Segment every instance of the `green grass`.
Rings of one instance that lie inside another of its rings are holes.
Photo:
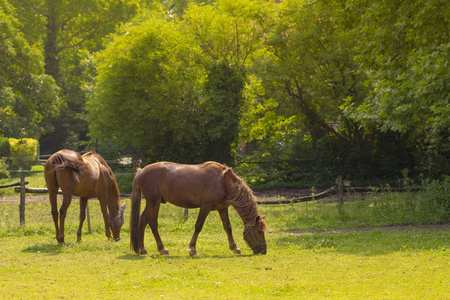
[[[165,258],[158,254],[151,231],[146,229],[145,243],[150,255],[137,256],[129,248],[129,227],[126,222],[122,230],[122,240],[118,242],[108,241],[104,235],[99,206],[96,201],[90,201],[92,234],[87,234],[87,223],[84,227],[83,241],[76,244],[76,232],[78,225],[79,200],[74,200],[69,210],[66,226],[66,247],[57,246],[48,202],[26,204],[26,226],[19,226],[18,205],[0,204],[0,295],[2,299],[80,298],[95,299],[101,298],[118,299],[142,298],[147,299],[324,299],[450,299],[449,261],[450,231],[433,231],[383,232],[379,229],[363,232],[341,228],[389,224],[387,220],[376,221],[377,210],[374,205],[375,198],[362,202],[346,203],[344,213],[339,215],[337,205],[315,202],[272,206],[260,205],[260,213],[265,214],[270,229],[266,236],[269,254],[253,256],[242,238],[243,224],[236,212],[230,209],[235,239],[244,254],[236,255],[228,251],[228,244],[218,214],[214,212],[209,215],[198,241],[199,258],[190,258],[186,248],[192,234],[198,210],[191,210],[187,222],[183,218],[183,210],[170,205],[162,205],[160,215],[160,234],[171,255]],[[333,232],[294,232],[306,229],[333,229]],[[129,199],[125,217],[129,221]]]
[[[24,174],[20,173],[11,173],[10,178],[6,178],[0,179],[0,186],[15,183],[20,182],[20,177],[25,175],[25,181],[29,181],[28,187],[42,188],[46,188],[46,184],[43,172],[44,166],[39,165],[35,165],[31,167],[31,171],[39,171],[35,173],[28,173]],[[7,197],[16,196],[19,194],[14,192],[14,187],[9,187],[11,188],[6,188],[0,189],[0,197]]]

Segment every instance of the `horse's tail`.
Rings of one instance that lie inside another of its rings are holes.
[[[76,158],[71,156],[60,154],[62,153],[55,153],[55,154],[51,156],[47,162],[49,164],[53,165],[55,172],[58,170],[68,168],[72,169],[76,172],[84,171],[86,167],[81,157],[82,156],[77,153],[77,157]]]
[[[142,169],[138,168],[134,179],[132,185],[131,205],[130,228],[130,243],[134,251],[139,255],[139,247],[141,242],[140,223],[141,196],[141,192],[137,180],[137,178]]]
[[[46,182],[47,187],[49,191],[58,186],[56,172],[55,165],[54,161],[55,159],[52,155],[47,161],[44,166],[44,175]]]

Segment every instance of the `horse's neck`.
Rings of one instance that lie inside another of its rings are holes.
[[[120,196],[119,191],[117,185],[114,181],[108,189],[108,202],[107,200],[108,209],[111,215],[115,216],[119,210],[120,208]]]
[[[244,227],[250,226],[254,223],[256,218],[259,214],[258,210],[256,206],[256,205],[249,204],[248,206],[237,205],[231,204],[234,208],[235,208],[242,220],[244,224]]]

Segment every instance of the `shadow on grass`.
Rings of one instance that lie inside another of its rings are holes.
[[[28,247],[22,250],[22,252],[27,253],[38,253],[55,254],[59,254],[63,252],[63,248],[68,246],[62,246],[55,243],[49,243],[47,244],[37,244],[33,246]]]
[[[156,260],[158,259],[173,260],[177,260],[181,259],[183,260],[188,259],[199,260],[197,259],[207,258],[228,259],[243,258],[255,256],[256,255],[246,255],[242,254],[238,255],[202,255],[198,256],[180,255],[168,255],[166,256],[158,254],[142,255],[138,255],[133,253],[129,253],[131,254],[128,254],[117,257],[117,259],[126,260],[131,260],[129,261],[136,260],[152,259]]]

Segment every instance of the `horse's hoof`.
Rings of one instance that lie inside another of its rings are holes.
[[[163,250],[162,251],[161,249],[160,254],[165,256],[170,254],[168,250],[166,249]]]
[[[190,256],[193,257],[198,257],[199,255],[199,253],[195,250],[191,250],[189,253]]]
[[[148,251],[144,248],[142,249],[140,249],[139,253],[140,255],[144,255],[148,254]]]
[[[242,251],[238,248],[237,247],[234,251],[235,254],[242,254]]]

